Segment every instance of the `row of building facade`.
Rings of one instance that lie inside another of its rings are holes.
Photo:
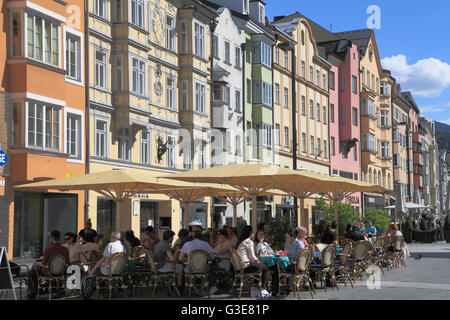
[[[332,33],[299,13],[276,18],[270,23],[265,12],[265,2],[256,0],[29,0],[7,0],[0,15],[0,22],[5,26],[0,33],[1,144],[9,159],[3,168],[0,189],[0,245],[7,246],[10,257],[38,257],[47,243],[46,233],[53,229],[77,231],[89,217],[94,228],[103,233],[110,229],[133,229],[141,238],[147,225],[152,225],[159,233],[169,228],[176,231],[184,224],[181,203],[163,195],[143,194],[118,204],[94,192],[21,192],[13,187],[24,183],[106,170],[117,167],[163,174],[255,160],[295,169],[302,168],[319,173],[337,175],[380,185],[390,191],[383,195],[357,193],[343,200],[363,213],[366,207],[382,208],[395,202],[395,188],[401,188],[408,201],[429,205],[437,215],[446,211],[446,181],[441,181],[444,159],[437,146],[433,121],[422,117],[411,93],[404,92],[388,70],[382,68],[373,29]],[[314,199],[307,199],[298,215],[291,197],[258,197],[258,218],[267,223],[277,215],[287,216],[310,231],[319,218]],[[205,227],[231,225],[232,209],[224,202],[214,198],[200,198],[189,207],[189,221]],[[238,213],[249,221],[252,203],[246,202],[238,206]]]

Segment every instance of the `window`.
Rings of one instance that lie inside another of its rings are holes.
[[[242,155],[241,141],[241,137],[240,135],[236,135],[235,140],[235,150],[236,150],[235,154],[239,156]]]
[[[175,45],[175,18],[171,16],[167,15],[166,19],[167,29],[166,27],[167,34],[166,38],[167,44],[167,49],[174,51],[176,50]]]
[[[315,154],[315,141],[314,136],[311,135],[310,138],[310,154],[313,155]]]
[[[310,77],[309,78],[310,82],[313,82],[313,68],[314,67],[310,66]]]
[[[112,2],[113,10],[113,22],[116,23],[121,23],[123,20],[123,15],[122,0],[116,0]]]
[[[335,137],[331,137],[330,140],[330,154],[334,156],[335,154]]]
[[[114,89],[115,91],[119,91],[123,90],[123,57],[121,56],[116,56],[113,61],[114,75]]]
[[[362,71],[362,72],[360,76],[362,83],[363,86],[365,86],[365,69],[363,66]]]
[[[368,151],[373,153],[377,153],[375,139],[375,135],[374,135],[370,133],[368,134],[363,134],[363,140],[362,138],[363,143],[363,147],[362,145],[363,151]]]
[[[278,46],[275,46],[274,53],[274,63],[279,64],[279,53],[280,51]]]
[[[400,155],[398,154],[394,154],[393,157],[393,164],[395,168],[396,166],[396,168],[400,167]]]
[[[193,169],[192,164],[192,159],[191,157],[190,150],[185,150],[187,151],[183,151],[183,169],[186,170],[191,170]]]
[[[230,43],[229,41],[225,41],[224,44],[224,59],[225,63],[230,64],[231,64],[230,55]]]
[[[236,46],[235,49],[235,66],[236,68],[241,69],[241,48]]]
[[[141,133],[141,163],[146,164],[150,164],[150,158],[151,160],[150,154],[151,146],[150,139],[150,135],[149,131],[145,130],[142,130]]]
[[[205,105],[206,98],[205,95],[206,90],[205,85],[197,82],[195,84],[195,111],[203,114],[206,112]]]
[[[263,123],[263,124],[260,125],[260,141],[262,141],[262,146],[270,149],[271,147],[272,149],[272,126],[268,125]]]
[[[187,26],[185,21],[183,21],[180,25],[181,30],[180,43],[180,52],[183,53],[187,53],[188,51],[187,29]],[[216,47],[214,47],[213,48],[213,50],[218,50],[218,42]],[[218,58],[218,51],[217,54],[216,58]],[[214,38],[213,40],[213,45],[214,46]],[[216,53],[216,52],[212,51],[215,53]]]
[[[302,152],[306,153],[307,151],[307,146],[306,135],[303,131],[302,134]]]
[[[107,122],[102,120],[98,120],[96,121],[95,130],[95,155],[101,157],[107,157]]]
[[[246,89],[247,95],[247,103],[251,103],[252,101],[252,84],[250,79],[247,79],[246,83],[247,83]]]
[[[329,89],[334,90],[335,90],[335,73],[331,71],[329,73]]]
[[[28,111],[27,119],[28,123],[27,132],[27,147],[38,148],[38,149],[58,151],[60,150],[60,112],[59,108],[36,103],[28,102],[27,112]]]
[[[322,76],[322,81],[323,79],[322,84],[322,89],[327,90],[326,85],[326,76],[324,73]]]
[[[381,81],[380,86],[380,94],[383,96],[387,96],[389,95],[388,88],[388,83],[385,81]]]
[[[226,105],[231,106],[230,103],[230,87],[226,85],[222,85],[222,95],[223,101]]]
[[[376,92],[379,93],[380,88],[379,84],[379,80],[380,79],[376,78],[376,85],[375,89],[376,87]]]
[[[204,48],[205,46],[205,27],[196,22],[194,24],[194,54],[202,58],[206,57],[205,56]]]
[[[357,109],[353,107],[352,110],[352,125],[357,126],[358,124],[358,113]]]
[[[320,72],[318,69],[316,72],[316,85],[320,87]]]
[[[388,128],[389,126],[389,111],[385,110],[381,110],[380,113],[380,126],[383,127]]]
[[[284,127],[284,144],[285,148],[289,148],[289,129],[288,127]]]
[[[305,99],[306,100],[305,96],[302,96],[301,99],[302,106],[301,104],[302,115],[306,115],[306,103]]]
[[[310,115],[310,118],[313,119],[314,119],[314,109],[313,104],[314,104],[313,100],[310,100],[310,113],[309,111]]]
[[[373,100],[369,98],[367,99],[362,99],[362,104],[361,115],[364,116],[369,116],[376,119],[375,111],[374,100]]]
[[[321,121],[321,112],[320,105],[321,104],[317,103],[316,111],[317,113],[317,121]]]
[[[22,26],[21,15],[19,12],[15,12],[13,13],[12,14],[12,40],[11,38],[12,44],[11,43],[12,50],[12,56],[21,56],[22,54]]]
[[[67,113],[66,136],[66,153],[68,153],[70,157],[77,158],[77,159],[81,158],[81,129],[82,131],[81,124],[81,117],[78,115]]]
[[[301,77],[305,79],[306,77],[306,72],[305,61],[301,61]]]
[[[35,59],[55,66],[59,66],[59,25],[37,16],[27,13],[26,12],[27,20],[27,57]]]
[[[167,78],[166,85],[166,104],[168,108],[173,109],[176,107],[175,100],[176,102],[176,96],[175,91],[176,93],[175,84],[175,80],[170,78]]]
[[[131,150],[132,146],[130,134],[130,129],[128,128],[120,128],[118,134],[118,159],[125,161],[131,161]]]
[[[381,157],[387,159],[389,158],[389,142],[382,141],[381,144]]]
[[[144,85],[145,79],[145,62],[139,60],[135,58],[132,58],[132,92],[136,93],[137,94],[143,95],[145,94],[144,90],[145,84]]]
[[[241,91],[237,89],[235,89],[235,111],[240,113],[241,111],[242,113],[241,106]]]
[[[188,82],[189,81],[186,80],[182,81],[182,88],[181,101],[180,110],[188,110],[189,108],[188,89]]]
[[[94,13],[97,15],[106,19],[107,17],[107,7],[106,9],[107,4],[107,0],[94,0]]]
[[[366,86],[368,89],[370,86],[370,73],[371,72],[367,71]]]
[[[334,123],[334,104],[330,104],[330,122],[333,123]]]
[[[275,142],[276,146],[280,146],[281,144],[281,139],[280,134],[281,136],[280,128],[280,124],[276,124],[275,127]]]
[[[284,88],[284,107],[287,108],[288,108],[289,98],[288,92],[288,88]]]
[[[203,169],[206,168],[206,143],[205,141],[201,141],[199,145],[199,169]]]
[[[144,28],[144,4],[143,0],[131,0],[131,23],[141,28]]]
[[[357,149],[358,151],[358,146],[356,143],[355,146],[353,148],[353,160],[356,161],[357,161],[357,153],[358,155]]]
[[[275,104],[279,105],[280,103],[280,88],[278,83],[276,83],[275,86]]]
[[[244,14],[248,13],[249,7],[249,5],[248,0],[243,0],[243,10]]]
[[[288,64],[288,51],[284,51],[284,67],[287,69],[289,69]]]
[[[319,157],[322,150],[321,147],[321,139],[319,138],[317,138],[317,154]]]
[[[271,47],[265,43],[262,42],[261,45],[261,63],[271,68]]]
[[[325,106],[323,106],[323,123],[326,124],[327,122],[327,111]]]
[[[80,82],[81,77],[81,73],[80,64],[81,66],[80,38],[67,34],[66,37],[66,63],[67,77]]]
[[[272,106],[272,86],[269,84],[265,82],[261,82],[261,103],[265,104],[269,106]],[[257,85],[258,87],[258,82]]]
[[[167,166],[170,168],[174,168],[175,166],[175,142],[174,137],[170,136],[168,136],[167,139]]]
[[[95,86],[101,88],[106,89],[106,53],[104,53],[100,51],[96,51],[95,70]]]
[[[354,76],[352,76],[352,91],[353,93],[357,93],[357,78]]]
[[[263,24],[265,23],[265,17],[264,10],[264,6],[260,5],[259,8],[259,22]]]

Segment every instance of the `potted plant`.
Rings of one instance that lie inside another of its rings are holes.
[[[446,241],[446,243],[450,243],[450,214],[447,214],[447,215],[445,219],[444,226],[444,237]]]
[[[405,220],[404,227],[404,232],[403,234],[405,238],[406,243],[412,243],[412,239],[413,225],[411,218],[408,215]]]

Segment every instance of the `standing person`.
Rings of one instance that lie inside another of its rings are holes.
[[[338,246],[337,235],[336,233],[337,225],[336,221],[332,221],[330,225],[324,232],[322,235],[321,239],[321,243],[329,244],[333,244],[336,248]]]
[[[90,233],[92,233],[94,236],[94,238],[98,236],[96,230],[92,229],[92,224],[91,219],[88,219],[85,224],[85,225],[84,229],[80,230],[79,234],[78,235],[78,240],[84,239],[85,234]]]
[[[156,246],[159,242],[160,240],[156,235],[152,226],[149,226],[145,229],[146,233],[146,237],[143,239],[142,244],[143,247],[152,251],[153,251]]]
[[[125,248],[121,241],[121,234],[116,231],[112,231],[110,237],[110,242],[104,250],[102,258],[98,261],[94,267],[89,271],[89,275],[91,278],[98,269],[102,275],[108,275],[108,266],[109,260],[113,254],[122,252],[127,253]]]
[[[34,264],[31,269],[29,273],[30,281],[31,286],[28,286],[28,298],[33,300],[37,293],[37,276],[36,271],[41,275],[48,275],[48,269],[46,268],[50,259],[57,254],[61,254],[66,257],[68,263],[69,261],[69,252],[67,248],[61,245],[60,240],[60,233],[58,230],[54,230],[49,234],[50,246],[45,249],[42,259]]]
[[[298,234],[297,239],[304,244],[305,247],[308,246],[308,243],[305,238],[307,231],[305,227],[301,226],[301,227],[296,228],[297,234]]]
[[[241,257],[244,262],[244,272],[250,273],[259,271],[262,267],[262,282],[261,295],[264,297],[269,297],[272,295],[266,290],[270,276],[270,272],[268,268],[265,264],[262,264],[256,256],[254,250],[254,243],[253,241],[254,235],[252,226],[244,226],[241,236],[241,241],[238,241],[239,245],[238,244],[237,250]]]

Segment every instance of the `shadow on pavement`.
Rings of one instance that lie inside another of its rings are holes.
[[[410,253],[410,258],[417,258],[415,257],[421,256],[422,260],[424,258],[444,259],[450,259],[450,252],[419,252],[417,253]]]

